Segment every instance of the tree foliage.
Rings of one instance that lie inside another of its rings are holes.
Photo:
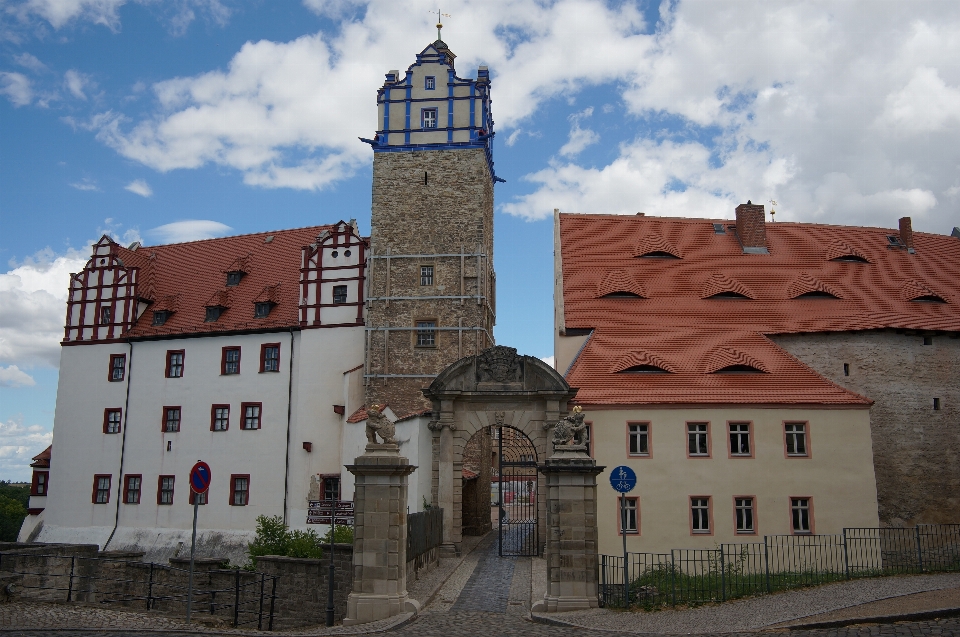
[[[257,517],[257,533],[253,542],[248,544],[248,550],[251,562],[255,562],[257,556],[273,555],[300,558],[309,558],[318,559],[323,556],[322,539],[314,530],[290,530],[284,523],[281,516],[274,516],[270,517],[261,515]]]

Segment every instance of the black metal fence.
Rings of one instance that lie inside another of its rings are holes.
[[[62,555],[15,551],[0,553],[0,573],[20,575],[21,598],[42,601],[108,604],[185,616],[188,593],[189,570],[161,564],[78,555]],[[255,625],[258,630],[272,630],[278,576],[235,569],[203,569],[194,572],[192,613],[222,617],[235,627]]]
[[[628,553],[625,584],[624,557],[600,555],[599,592],[601,606],[623,607],[626,598],[630,604],[646,607],[713,602],[860,577],[960,570],[960,524],[954,525],[921,525],[910,528],[845,528],[841,534],[797,536],[792,535],[764,536],[763,542],[718,544],[714,549],[675,549],[667,553]]]
[[[420,559],[430,551],[442,545],[443,529],[443,509],[437,508],[431,508],[422,512],[407,514],[407,553],[406,558],[408,562]]]

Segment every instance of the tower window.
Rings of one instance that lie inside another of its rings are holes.
[[[434,265],[422,265],[420,268],[420,286],[432,286],[434,283]]]
[[[933,409],[936,410],[940,410],[940,398],[936,397],[934,398],[933,399]]]
[[[333,287],[333,304],[343,304],[347,303],[347,285],[338,285]]]
[[[425,76],[425,90],[435,90],[436,86],[436,80],[435,76]]]
[[[436,347],[436,320],[430,320],[428,321],[416,321],[416,347]]]
[[[422,111],[422,129],[436,129],[438,126],[438,108],[424,108]]]
[[[924,338],[923,336],[923,345],[932,345],[933,343],[933,337],[929,336],[925,336]]]

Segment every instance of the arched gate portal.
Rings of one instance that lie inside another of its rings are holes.
[[[538,488],[537,453],[533,442],[520,430],[507,426],[493,427],[493,434],[497,443],[496,473],[499,516],[498,539],[500,556],[535,556],[539,554],[538,530]]]

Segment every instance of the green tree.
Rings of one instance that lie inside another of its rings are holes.
[[[16,541],[23,521],[27,514],[27,509],[20,501],[0,494],[0,541],[4,541],[11,542]]]
[[[248,544],[248,550],[250,561],[246,568],[253,568],[257,557],[267,555],[274,555],[301,558],[309,558],[318,559],[323,556],[322,539],[313,529],[290,531],[283,521],[282,516],[274,516],[270,517],[261,515],[257,517],[257,533],[254,541]],[[341,537],[338,531],[337,538]]]

